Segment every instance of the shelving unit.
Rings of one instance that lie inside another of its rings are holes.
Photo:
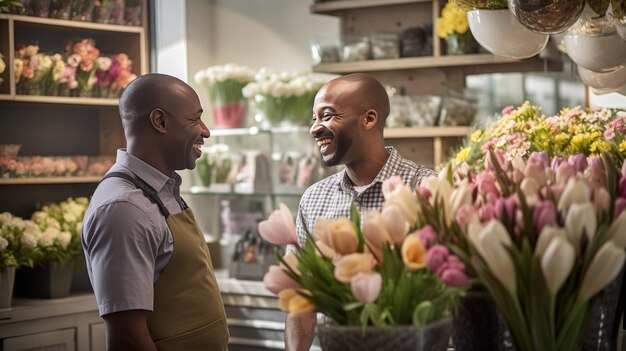
[[[41,53],[61,53],[65,51],[64,44],[67,39],[77,39],[90,38],[94,40],[101,56],[126,53],[132,62],[132,73],[141,75],[149,72],[148,45],[148,0],[142,0],[142,26],[117,25],[6,14],[0,14],[0,51],[4,56],[7,68],[0,76],[3,81],[0,85],[0,144],[22,144],[19,156],[66,156],[81,155],[90,156],[115,155],[115,150],[126,145],[120,119],[117,111],[118,99],[112,98],[23,95],[17,93],[14,62],[16,44],[38,45]],[[0,200],[0,211],[8,211],[27,218],[34,210],[36,205],[51,201],[61,201],[70,196],[89,196],[100,181],[100,177],[83,176],[79,177],[48,177],[0,179],[0,190],[3,194]]]
[[[446,0],[341,0],[317,3],[310,6],[310,12],[316,14],[334,16],[340,19],[341,37],[359,37],[379,33],[401,34],[405,29],[432,23],[433,30],[429,34],[432,41],[432,56],[427,56],[345,62],[323,63],[313,66],[313,71],[322,73],[345,74],[357,72],[367,72],[385,84],[393,87],[407,95],[436,95],[445,96],[449,88],[464,88],[466,75],[502,72],[519,72],[553,70],[561,70],[563,66],[561,61],[550,60],[537,57],[521,60],[498,56],[487,53],[460,55],[445,55],[444,41],[437,37],[434,25]],[[469,127],[435,127],[388,129],[384,133],[388,144],[396,147],[403,156],[421,164],[434,168],[445,160],[448,151],[458,145],[460,140],[470,131]]]

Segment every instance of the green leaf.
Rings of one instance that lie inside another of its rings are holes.
[[[434,307],[432,302],[428,301],[421,301],[415,309],[412,317],[413,325],[418,326],[422,326],[433,320],[435,316],[435,312]]]
[[[361,253],[364,252],[365,241],[364,238],[363,234],[361,230],[360,219],[360,215],[358,210],[355,204],[353,203],[352,202],[351,209],[351,219],[356,232],[358,241],[357,252]]]

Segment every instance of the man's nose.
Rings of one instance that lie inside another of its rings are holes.
[[[202,120],[201,122],[202,134],[200,135],[204,138],[209,138],[210,136],[210,131],[206,125]]]
[[[319,133],[323,131],[324,127],[322,124],[315,122],[314,123],[310,128],[309,133],[314,136]]]

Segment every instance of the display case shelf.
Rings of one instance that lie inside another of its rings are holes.
[[[384,131],[384,137],[387,139],[414,138],[452,137],[464,137],[471,131],[471,127],[465,126],[456,126],[454,127],[427,127],[405,128],[386,128]]]
[[[112,106],[118,106],[118,99],[85,97],[72,97],[50,96],[19,95],[5,94],[0,94],[0,100],[7,101],[13,101],[35,103],[65,104],[78,105]]]
[[[69,184],[92,183],[98,183],[102,178],[102,176],[81,176],[77,177],[35,177],[13,178],[0,178],[0,185],[21,185],[44,184]]]
[[[408,4],[422,2],[429,2],[432,0],[342,0],[340,1],[335,1],[313,4],[310,8],[311,13],[333,15],[338,15],[338,11],[375,7]]]
[[[6,14],[0,14],[0,19],[5,19],[20,22],[62,27],[66,28],[68,27],[82,29],[106,31],[120,32],[133,33],[143,33],[143,27],[137,26],[118,25],[89,22],[65,20],[30,16]]]

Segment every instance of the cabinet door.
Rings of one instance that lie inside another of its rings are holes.
[[[76,336],[76,329],[73,328],[59,330],[39,333],[8,338],[2,340],[2,350],[7,351],[65,351],[76,350],[76,346],[75,342]]]
[[[90,324],[90,351],[106,351],[106,332],[105,323],[101,322],[102,323],[94,323]]]

